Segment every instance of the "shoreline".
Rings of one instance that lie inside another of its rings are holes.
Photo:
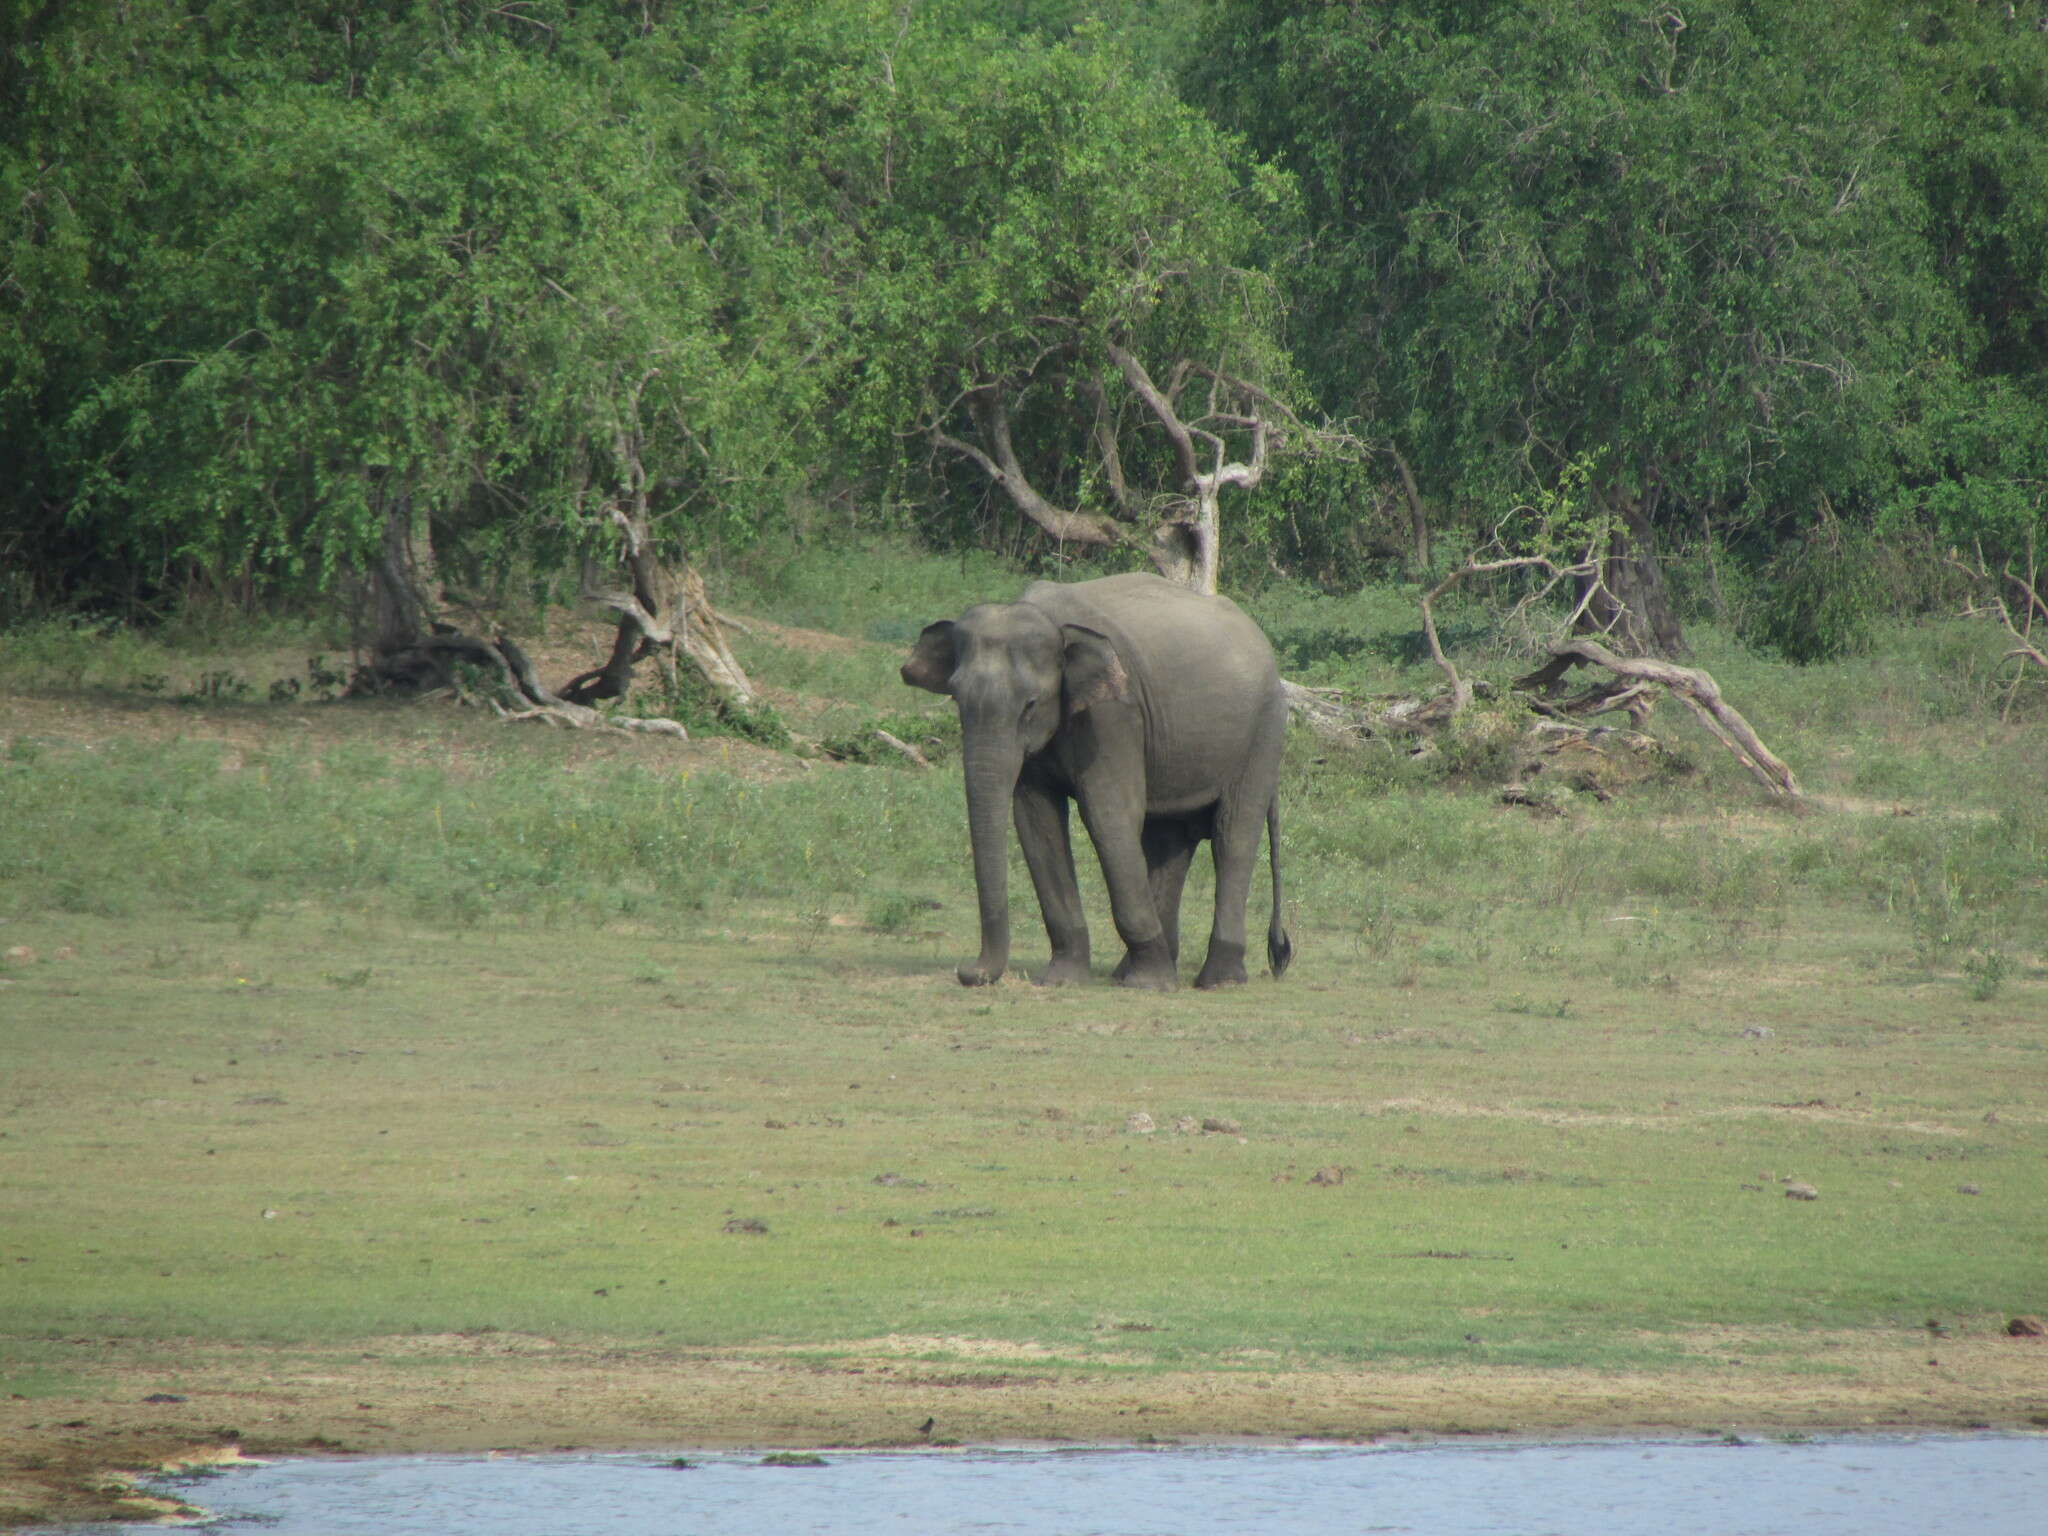
[[[2048,1361],[2039,1342],[1985,1335],[1944,1340],[1936,1358],[1921,1341],[1826,1335],[1810,1350],[1758,1364],[1643,1373],[1497,1367],[1168,1371],[981,1348],[907,1354],[864,1350],[679,1350],[485,1335],[294,1347],[81,1339],[73,1391],[0,1402],[0,1529],[86,1521],[174,1519],[180,1512],[134,1485],[167,1467],[294,1455],[377,1455],[946,1450],[1371,1444],[1393,1441],[1993,1432],[2036,1433],[2048,1425]]]

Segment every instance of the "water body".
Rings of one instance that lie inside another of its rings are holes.
[[[1597,1441],[1571,1444],[1476,1443],[1347,1447],[825,1452],[825,1466],[767,1466],[756,1455],[690,1454],[687,1467],[649,1454],[291,1460],[163,1486],[221,1516],[221,1536],[785,1536],[789,1533],[905,1536],[1336,1536],[1412,1532],[1432,1536],[1578,1536],[1667,1531],[1697,1536],[1922,1536],[2039,1536],[2048,1529],[2048,1436],[1852,1437],[1791,1443]]]

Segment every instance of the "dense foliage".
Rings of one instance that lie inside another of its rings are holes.
[[[1169,457],[1103,349],[1229,370],[1301,413],[1345,422],[1376,458],[1275,472],[1226,536],[1328,579],[1356,579],[1403,464],[1440,539],[1481,538],[1510,505],[1565,484],[1746,571],[1750,633],[1801,658],[1851,649],[1872,613],[1930,598],[1929,567],[1948,546],[2024,560],[2048,510],[2048,6],[1707,0],[1681,7],[1543,0],[1294,0],[980,0],[976,3],[479,0],[6,0],[0,28],[0,620],[43,608],[149,608],[195,591],[255,600],[346,586],[396,517],[430,532],[445,575],[483,590],[513,570],[560,570],[605,536],[605,512],[644,462],[659,536],[672,549],[889,521],[938,541],[1042,538],[943,442],[989,442],[989,399],[1033,487],[1083,514],[1111,507],[1092,445],[1109,423],[1134,481]]]
[[[1290,277],[1296,351],[1330,407],[1369,419],[1408,455],[1426,492],[1473,516],[1593,467],[1595,495],[1680,532],[1714,530],[1756,559],[1769,578],[1756,619],[1767,637],[1802,657],[1841,648],[1846,618],[1911,590],[1880,578],[1868,530],[1881,526],[1898,546],[1984,539],[2012,556],[2042,529],[2048,384],[2042,351],[2048,164],[2048,8],[1880,3],[1816,9],[1766,0],[1659,8],[1626,3],[1226,4],[1217,7],[1192,86],[1299,176],[1313,235]]]

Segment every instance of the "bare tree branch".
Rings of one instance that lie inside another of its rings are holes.
[[[1446,676],[1450,684],[1449,714],[1456,714],[1469,704],[1473,695],[1471,685],[1462,678],[1442,647],[1434,613],[1434,602],[1468,577],[1516,569],[1542,569],[1550,578],[1538,592],[1525,597],[1516,606],[1516,613],[1541,600],[1562,581],[1591,573],[1597,580],[1598,562],[1586,560],[1562,568],[1544,556],[1526,556],[1467,563],[1432,586],[1419,599],[1425,634],[1433,662]]]
[[[1980,542],[1974,549],[1974,562],[1965,562],[1957,551],[1951,548],[1945,562],[1971,579],[1979,598],[1963,611],[1963,617],[1993,617],[2015,642],[2004,658],[2022,663],[2009,689],[2000,717],[2008,720],[2029,665],[2048,670],[2048,655],[2035,640],[2036,621],[2048,629],[2048,592],[2044,592],[2035,542],[2030,532],[2026,545],[2023,570],[2008,560],[1997,574],[1992,572]],[[2000,591],[2009,585],[2020,612],[2016,618],[2012,605]]]
[[[1201,477],[1191,436],[1171,401],[1158,388],[1147,371],[1134,355],[1114,341],[1106,344],[1106,350],[1132,389],[1151,410],[1167,434],[1174,451],[1178,475],[1184,488],[1192,490]]]
[[[1060,541],[1102,547],[1130,543],[1130,535],[1114,518],[1064,509],[1049,502],[1031,483],[1014,449],[1005,397],[1000,384],[991,382],[966,392],[964,400],[978,433],[990,451],[951,436],[935,425],[929,431],[934,446],[967,459],[1001,489],[1020,513]]]
[[[1116,426],[1102,382],[1098,376],[1091,375],[1082,381],[1081,388],[1094,405],[1094,418],[1091,424],[1091,433],[1111,498],[1120,515],[1127,518],[1133,515],[1132,498],[1124,470]]]

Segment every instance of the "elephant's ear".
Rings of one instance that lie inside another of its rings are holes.
[[[1112,643],[1100,632],[1078,625],[1068,624],[1061,627],[1064,640],[1063,671],[1067,710],[1076,714],[1100,702],[1128,699],[1128,675]]]
[[[951,678],[957,666],[955,626],[952,620],[935,622],[924,629],[900,671],[901,678],[906,684],[937,693],[948,694],[952,693]]]

